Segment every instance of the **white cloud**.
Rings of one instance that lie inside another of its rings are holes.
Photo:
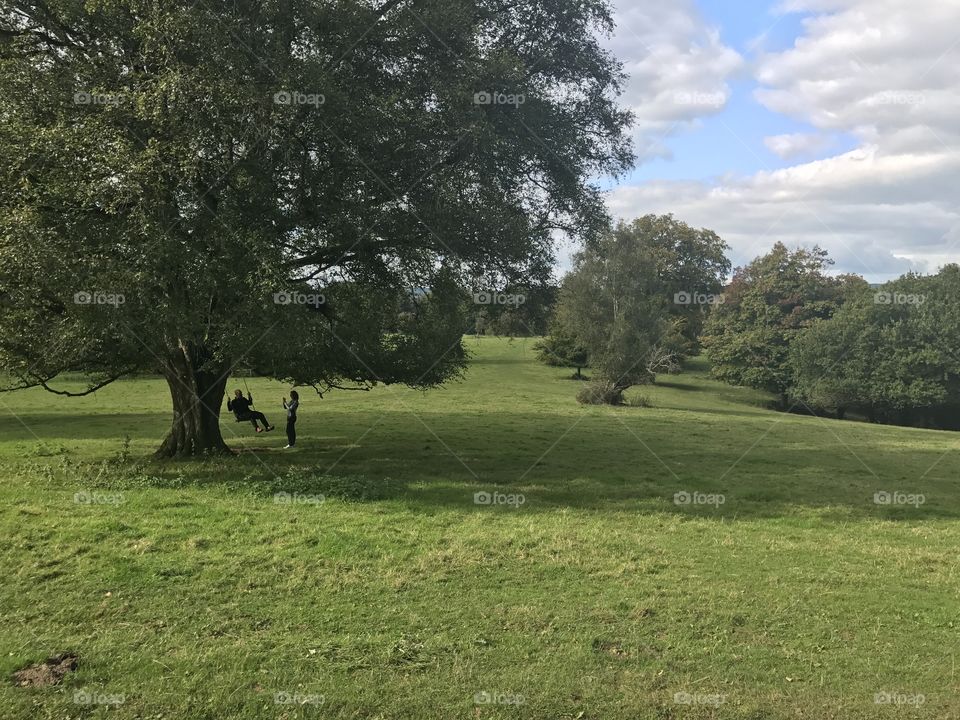
[[[633,110],[636,116],[634,136],[639,161],[670,154],[664,142],[669,135],[690,126],[699,118],[721,112],[731,95],[727,79],[744,65],[741,56],[722,42],[718,31],[707,26],[698,14],[691,0],[680,0],[670,3],[638,3],[633,0],[618,0],[615,11],[616,33],[608,44],[615,55],[623,61],[629,80],[622,102]]]
[[[767,148],[782,158],[787,159],[818,154],[828,146],[829,142],[828,138],[818,134],[808,133],[795,133],[764,137],[764,142]]]
[[[654,183],[615,190],[609,203],[616,215],[631,216],[648,212],[672,212],[691,223],[714,228],[733,245],[738,263],[767,250],[777,239],[792,245],[822,245],[837,261],[837,270],[859,272],[876,281],[912,269],[930,271],[960,257],[960,207],[956,201],[960,179],[960,47],[960,3],[950,0],[790,0],[785,8],[815,13],[803,20],[803,32],[791,49],[757,57],[755,98],[768,109],[811,124],[818,132],[765,137],[766,146],[786,159],[822,152],[821,139],[845,132],[860,142],[858,150],[744,178],[728,177],[714,183]]]

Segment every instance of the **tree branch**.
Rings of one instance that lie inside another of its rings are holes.
[[[122,371],[101,382],[88,386],[87,390],[78,393],[62,390],[58,390],[50,387],[48,383],[53,380],[55,376],[44,379],[34,375],[35,382],[16,388],[4,389],[0,389],[0,392],[9,392],[13,390],[24,389],[34,387],[41,387],[48,392],[61,396],[72,397],[82,397],[91,394],[121,378],[135,372],[137,368],[131,368]]]

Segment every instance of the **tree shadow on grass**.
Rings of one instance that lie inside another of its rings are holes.
[[[15,440],[28,441],[68,441],[78,439],[96,439],[121,441],[125,435],[155,438],[159,447],[162,436],[170,427],[170,416],[165,413],[106,413],[93,411],[85,413],[55,413],[51,412],[31,413],[20,412],[0,417],[0,436],[5,441]]]
[[[699,382],[683,382],[675,380],[663,380],[658,378],[656,382],[650,387],[674,390],[684,393],[704,395],[726,403],[767,411],[775,409],[776,398],[772,395],[748,388],[720,384],[707,378],[698,378]],[[711,384],[703,384],[707,381]]]
[[[792,423],[775,422],[782,416],[769,413],[754,421],[731,423],[726,409],[701,411],[693,422],[659,416],[654,412],[583,408],[566,414],[508,413],[481,415],[457,412],[424,412],[416,415],[398,410],[373,410],[301,418],[299,447],[291,452],[267,444],[264,436],[251,436],[249,446],[227,439],[241,452],[233,458],[160,462],[144,457],[132,466],[117,465],[109,486],[170,488],[220,486],[267,495],[281,493],[319,494],[353,500],[398,502],[421,511],[552,512],[562,508],[646,514],[663,513],[717,520],[789,517],[813,511],[819,519],[838,522],[871,518],[907,522],[960,517],[959,459],[944,441],[945,433],[912,430],[908,437],[883,426],[856,425],[856,438],[842,422],[791,417]],[[102,428],[91,426],[86,416],[59,416],[56,438],[116,439],[117,428],[123,428],[133,437],[159,440],[156,417],[117,415]],[[479,503],[473,493],[523,494],[523,504]],[[56,462],[57,458],[37,458],[34,462]]]

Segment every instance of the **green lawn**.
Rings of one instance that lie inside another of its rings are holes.
[[[605,720],[659,718],[960,718],[960,500],[958,434],[816,419],[768,411],[760,394],[715,383],[702,363],[643,392],[653,407],[583,408],[572,399],[579,385],[533,360],[530,340],[470,340],[473,362],[463,381],[426,393],[401,388],[302,396],[299,448],[285,452],[282,429],[261,437],[225,416],[224,432],[241,457],[206,462],[154,463],[149,457],[169,423],[170,403],[162,380],[120,382],[89,398],[67,399],[31,390],[0,396],[1,625],[3,675],[64,651],[79,655],[79,666],[57,686],[25,689],[3,682],[0,718],[516,718]],[[282,426],[279,383],[250,381],[257,407]],[[923,504],[875,505],[879,491],[923,494]],[[520,505],[477,505],[480,490],[524,497]],[[677,492],[723,495],[723,504],[676,505]],[[75,703],[80,690],[124,700],[118,705]],[[876,693],[891,692],[900,703],[876,704]]]

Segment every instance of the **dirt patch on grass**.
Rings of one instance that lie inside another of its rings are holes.
[[[592,645],[594,652],[600,653],[604,653],[612,657],[620,660],[627,659],[630,654],[624,649],[620,643],[607,641],[595,640]]]
[[[58,684],[67,673],[75,670],[79,660],[75,654],[64,653],[47,659],[45,661],[17,671],[13,675],[13,682],[20,687],[33,687],[54,685]]]

